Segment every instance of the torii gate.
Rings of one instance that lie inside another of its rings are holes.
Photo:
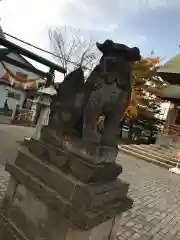
[[[45,88],[47,88],[55,83],[54,82],[55,71],[58,71],[64,74],[66,73],[66,70],[60,66],[28,50],[17,45],[6,39],[1,28],[0,29],[0,46],[1,46],[5,47],[7,51],[4,51],[0,52],[0,61],[2,61],[31,72],[40,76],[45,79],[46,79]],[[40,102],[43,106],[42,110],[40,106],[40,108],[37,114],[37,119],[39,119],[37,124],[36,131],[36,138],[39,138],[42,125],[42,122],[45,115],[49,108],[50,100],[51,99],[47,97],[47,93],[42,91],[41,90],[41,94],[45,96],[45,98],[41,99]],[[49,67],[49,71],[48,72],[44,72],[38,69],[31,65],[27,65],[22,62],[20,62],[8,56],[9,53],[13,53],[23,55],[21,56],[27,57],[48,67]]]
[[[28,50],[17,45],[6,39],[2,33],[2,31],[0,28],[0,46],[1,46],[5,47],[8,51],[8,53],[6,51],[6,55],[5,53],[0,53],[0,61],[4,61],[5,62],[21,68],[39,75],[40,76],[48,80],[46,82],[46,87],[52,84],[53,82],[54,76],[54,72],[57,71],[58,71],[64,74],[66,73],[66,70],[60,66],[36,54]],[[7,56],[7,54],[12,52],[18,54],[20,54],[46,66],[49,67],[49,71],[48,72],[44,72],[32,66],[29,66],[23,63],[11,58]]]

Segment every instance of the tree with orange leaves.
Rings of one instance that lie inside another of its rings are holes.
[[[164,82],[157,76],[157,71],[160,65],[160,59],[161,58],[158,57],[154,58],[144,58],[140,61],[135,63],[133,68],[134,84],[132,91],[131,101],[130,102],[128,107],[125,112],[124,116],[120,121],[120,122],[126,119],[129,119],[132,123],[134,118],[137,122],[140,119],[145,118],[143,119],[151,118],[151,126],[147,126],[152,129],[155,124],[156,121],[152,121],[154,115],[158,113],[160,109],[160,104],[156,102],[157,98],[155,94],[160,89],[164,86]],[[103,126],[104,118],[103,116],[98,119],[98,125],[101,131],[103,130]]]
[[[152,58],[148,57],[149,58],[144,58],[140,61],[135,63],[133,69],[134,80],[134,84],[132,94],[132,98],[129,106],[125,114],[125,118],[130,120],[130,123],[137,122],[141,119],[140,123],[145,125],[141,128],[146,128],[154,133],[157,129],[156,128],[157,120],[155,116],[160,113],[161,109],[161,103],[157,96],[160,89],[164,88],[164,83],[157,74],[157,70],[159,69],[160,65],[160,58],[156,57]],[[129,128],[133,131],[132,127]],[[129,134],[132,136],[132,133]]]
[[[154,58],[144,58],[140,61],[135,63],[134,66],[133,70],[134,80],[134,84],[132,94],[132,99],[130,103],[129,110],[129,116],[132,117],[136,117],[137,115],[138,109],[144,108],[142,109],[148,108],[147,104],[148,100],[155,101],[156,99],[156,92],[164,86],[164,82],[158,77],[157,72],[158,69],[160,65],[160,60],[159,56]]]

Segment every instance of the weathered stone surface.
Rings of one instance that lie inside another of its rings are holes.
[[[119,150],[115,147],[111,147],[104,145],[103,145],[89,141],[81,140],[78,138],[73,136],[67,135],[58,135],[58,133],[49,129],[46,127],[47,128],[43,128],[42,132],[41,136],[42,134],[43,143],[45,142],[57,147],[58,148],[63,149],[68,152],[73,154],[78,157],[80,157],[85,161],[92,164],[97,165],[103,163],[114,163],[116,159],[118,151]],[[35,140],[33,139],[30,141],[32,142]]]
[[[86,183],[90,182],[103,181],[110,181],[115,180],[118,175],[122,172],[122,168],[120,164],[115,163],[97,164],[93,164],[83,159],[83,157],[77,154],[72,152],[71,149],[67,150],[67,149],[62,150],[61,151],[62,147],[58,149],[41,141],[38,141],[34,139],[31,139],[31,142],[29,146],[29,150],[43,161],[43,162],[50,163],[58,167],[63,170],[65,170],[66,174],[70,174],[77,179],[81,181]],[[100,154],[104,150],[100,146],[99,150],[101,151],[97,154]]]
[[[15,193],[12,204],[10,209],[9,218],[15,224],[18,229],[23,230],[24,235],[26,235],[28,239],[40,239],[43,235],[44,229],[46,228],[48,215],[48,209],[44,202],[37,197],[34,193],[21,184],[19,184]]]
[[[77,207],[76,208],[80,205],[82,210],[83,209],[91,209],[104,206],[104,204],[110,203],[115,200],[119,201],[122,198],[127,195],[129,184],[126,183],[119,180],[118,180],[108,184],[98,184],[84,185],[83,188],[78,188],[74,193],[74,195],[72,199],[72,204]]]
[[[105,221],[118,215],[131,208],[132,208],[133,203],[132,199],[125,197],[124,199],[120,199],[117,201],[112,202],[108,204],[104,204],[101,208],[97,207],[89,210],[90,211],[83,212],[83,213],[79,211],[77,212],[72,208],[67,208],[67,211],[65,212],[65,216],[78,226],[80,228],[84,230],[88,230],[96,226],[97,226]]]
[[[124,197],[120,194],[118,198],[116,193],[115,199],[108,199],[108,195],[107,197],[108,201],[104,203],[101,203],[101,199],[91,199],[90,203],[90,196],[88,197],[87,193],[81,196],[85,198],[80,198],[79,194],[74,194],[74,191],[72,191],[72,198],[68,200],[62,198],[60,194],[51,188],[50,188],[38,179],[33,176],[25,171],[20,169],[18,166],[12,165],[8,165],[8,170],[14,177],[18,182],[23,183],[26,187],[31,189],[43,202],[51,208],[56,209],[57,214],[63,215],[73,223],[73,224],[78,226],[83,229],[87,229],[92,228],[114,216],[118,213],[120,213],[132,207],[132,200]],[[85,199],[87,205],[82,205]],[[97,205],[95,200],[99,201]],[[104,194],[104,198],[106,198],[106,194]],[[127,191],[127,185],[126,187],[126,193]],[[99,202],[101,204],[99,207]]]
[[[63,89],[58,92],[58,96],[52,99],[49,121],[49,126],[43,128],[41,138],[44,142],[36,141],[32,139],[27,144],[29,150],[23,148],[20,150],[16,161],[7,165],[7,169],[13,177],[7,196],[8,210],[6,213],[8,224],[24,234],[28,240],[55,240],[59,239],[64,240],[70,240],[75,238],[87,240],[108,240],[113,226],[113,218],[132,207],[133,201],[127,197],[127,193],[129,185],[115,178],[122,172],[122,167],[115,163],[118,151],[117,146],[117,133],[120,119],[122,118],[131,98],[132,82],[132,63],[141,59],[139,48],[130,48],[122,44],[115,43],[111,40],[107,40],[102,44],[97,44],[98,49],[103,53],[99,63],[90,75],[85,83],[82,70],[81,68],[68,75],[62,85]],[[97,119],[103,114],[105,118],[103,131],[99,134],[97,130]],[[21,239],[11,232],[12,235],[10,240]],[[80,79],[80,85],[76,84],[76,77]],[[4,236],[10,233],[9,228]],[[50,69],[50,73],[53,73],[53,69]]]
[[[132,84],[132,78],[133,62],[141,60],[140,51],[137,47],[131,48],[123,44],[114,43],[112,40],[107,40],[101,44],[97,43],[97,47],[102,53],[102,57],[85,82],[83,76],[82,69],[77,69],[66,76],[62,85],[62,89],[52,103],[50,118],[50,127],[54,130],[63,133],[73,133],[76,129],[81,139],[88,140],[105,145],[112,146],[117,146],[117,137],[120,119],[122,118],[131,98]],[[97,120],[102,114],[105,116],[105,121],[104,128],[100,136],[97,131]],[[80,86],[74,83],[76,82],[80,83]],[[65,92],[72,94],[65,95]],[[81,76],[77,80],[77,75]]]
[[[73,153],[78,156],[82,157],[84,161],[95,164],[99,164],[104,163],[102,164],[109,163],[114,163],[117,156],[118,151],[119,150],[114,147],[105,146],[89,141],[80,141],[77,139],[69,138],[68,140],[64,139],[63,142],[63,148],[67,149],[68,151]]]
[[[28,146],[29,150],[43,161],[54,164],[55,165],[60,168],[66,164],[69,158],[69,157],[64,151],[57,148],[52,145],[47,145],[49,144],[33,139],[31,139]]]
[[[71,240],[73,236],[83,239],[108,239],[112,228],[113,218],[132,207],[133,201],[126,196],[130,185],[116,178],[122,170],[121,166],[110,161],[94,162],[85,160],[86,153],[74,152],[70,145],[78,146],[79,142],[76,144],[69,139],[61,138],[62,142],[61,148],[54,147],[49,144],[32,139],[27,146],[21,146],[15,162],[7,164],[7,169],[11,175],[11,179],[6,198],[6,210],[4,213],[10,228],[3,232],[4,236],[11,236],[14,227],[25,236],[29,240],[49,239],[54,240],[60,239],[65,240]],[[91,145],[89,154],[90,158],[98,156],[104,158],[103,153],[105,148],[110,149],[106,147],[98,146],[95,147],[96,152],[93,156],[93,149]],[[10,240],[15,240],[16,239],[10,238]],[[110,157],[114,155],[110,153]]]
[[[123,168],[125,169],[121,176],[121,178],[130,183],[130,189],[129,194],[134,200],[134,206],[131,210],[121,214],[118,222],[117,223],[118,231],[115,231],[115,238],[111,240],[128,240],[136,233],[140,235],[139,240],[143,240],[156,239],[160,240],[161,238],[169,240],[169,239],[178,240],[180,237],[180,225],[179,220],[180,212],[179,203],[180,199],[179,184],[179,176],[175,175],[160,167],[135,158],[120,152],[118,160],[122,163]],[[6,187],[6,185],[9,180],[8,175],[4,170],[3,166],[0,166],[0,191],[1,199]],[[3,152],[3,146],[5,146],[3,141],[0,147],[1,149],[1,162],[5,160],[5,153],[11,155],[12,151],[10,148],[8,139],[12,137],[10,133],[12,129],[7,136],[3,135],[0,131],[0,135],[7,138],[7,148],[5,152]],[[146,221],[147,216],[153,215],[155,220],[163,221],[158,223],[152,220],[151,222]],[[52,222],[52,226],[63,221],[58,217]],[[133,227],[126,227],[132,224],[134,224]],[[178,232],[174,233],[176,229]],[[55,235],[58,236],[56,231]],[[157,232],[154,234],[151,232]],[[17,131],[19,131],[19,127]]]
[[[111,235],[109,239],[110,240],[116,240],[117,238],[118,233],[119,229],[119,224],[121,219],[121,215],[117,215],[114,219],[113,226],[111,230]]]
[[[21,234],[19,230],[18,232],[18,229],[13,226],[12,223],[10,223],[1,213],[0,218],[0,239],[5,240],[27,240],[27,238]]]
[[[97,206],[115,199],[119,199],[127,195],[129,184],[123,182],[118,179],[118,180],[112,182],[102,183],[101,182],[92,184],[86,184],[74,179],[58,169],[51,165],[45,164],[27,150],[22,148],[19,152],[18,156],[16,160],[16,165],[22,169],[32,174],[44,182],[45,182],[54,189],[59,192],[62,198],[66,199],[67,201],[71,201],[71,204],[77,208],[86,209],[84,208],[89,208],[93,206]]]
[[[38,198],[37,194],[35,194],[28,188],[22,185],[18,185],[18,186],[12,205],[10,209],[9,221],[15,225],[19,230],[23,232],[27,239],[32,240],[37,240],[42,239],[47,240],[52,239],[50,240],[64,239],[66,235],[68,230],[71,225],[68,220],[61,215],[54,209],[45,204],[42,199]]]
[[[6,194],[3,201],[3,208],[2,210],[5,216],[7,217],[9,214],[10,207],[12,203],[14,195],[16,191],[17,185],[18,185],[16,181],[13,177],[12,175],[10,178],[10,179],[6,193]]]
[[[43,162],[39,161],[39,159],[34,156],[28,151],[25,149],[21,149],[17,157],[16,161],[16,165],[23,169],[24,170],[32,174],[39,179],[45,183],[48,183],[48,186],[53,187],[56,191],[60,192],[62,197],[65,199],[69,200],[71,198],[73,190],[75,189],[77,184],[76,180],[61,171],[57,168],[52,165],[44,164]]]
[[[83,231],[79,229],[69,229],[67,234],[65,240],[108,240],[110,239],[111,231],[113,227],[113,219],[109,219],[109,220],[92,229],[88,231]]]
[[[70,226],[68,220],[65,219],[60,217],[56,215],[56,218],[52,217],[51,214],[48,217],[48,222],[46,227],[42,233],[41,236],[35,235],[35,231],[34,234],[32,231],[31,236],[29,236],[22,234],[22,231],[24,231],[24,225],[22,230],[19,229],[15,226],[13,221],[9,219],[6,219],[2,214],[0,217],[0,239],[5,240],[41,240],[39,239],[48,240],[55,240],[59,239],[61,240],[65,240],[66,238],[67,233]]]
[[[43,200],[43,202],[51,208],[56,210],[57,214],[63,214],[65,207],[67,203],[64,199],[59,196],[58,193],[51,188],[46,185],[35,177],[24,171],[17,166],[9,164],[7,165],[7,169],[11,174],[17,181],[17,182],[22,183],[28,188],[36,194],[39,198]]]
[[[114,164],[116,163],[108,164],[104,164],[96,166],[86,164],[80,159],[73,158],[69,160],[69,167],[71,171],[72,176],[81,181],[87,183],[102,181],[100,182],[106,182],[115,180],[118,175],[122,172],[122,168],[120,164]]]
[[[53,221],[52,216],[49,216],[50,220],[47,226],[47,227],[39,238],[38,239],[35,235],[30,237],[29,239],[27,235],[25,236],[22,235],[13,224],[12,220],[4,219],[6,218],[2,215],[1,214],[0,221],[0,239],[7,240],[37,240],[41,239],[48,240],[58,240],[56,239],[63,240],[108,240],[110,239],[111,231],[113,227],[114,220],[113,219],[109,219],[109,220],[103,223],[98,226],[86,231],[76,228],[72,228],[69,224],[69,222],[64,218],[54,219]]]

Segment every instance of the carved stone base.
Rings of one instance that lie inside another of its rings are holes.
[[[60,155],[52,154],[50,158],[43,157],[42,153],[37,157],[39,147],[35,150],[36,156],[30,151],[27,147],[22,146],[15,162],[6,166],[11,175],[11,177],[4,201],[3,216],[0,221],[7,222],[6,226],[0,233],[0,239],[14,240],[19,239],[37,240],[41,239],[48,240],[69,240],[73,239],[84,240],[96,239],[103,240],[109,239],[109,235],[112,229],[113,219],[118,215],[132,207],[132,200],[127,197],[127,194],[129,185],[119,179],[112,181],[84,183],[73,177],[70,171],[66,171],[67,159],[71,158],[71,161],[77,161],[73,155],[67,155],[67,153],[59,149]],[[61,159],[66,164],[61,164]],[[40,145],[43,143],[34,141]]]
[[[13,224],[1,214],[0,217],[0,239],[9,240],[26,240],[26,237],[21,234],[15,226],[13,226]]]
[[[111,240],[109,239],[115,240],[115,238],[114,237],[110,238],[112,233],[112,229],[114,229],[113,225],[114,223],[114,219],[111,219],[103,223],[98,226],[91,229],[87,231],[79,230],[81,229],[76,229],[68,228],[67,221],[65,220],[66,224],[64,225],[64,229],[61,228],[57,236],[58,240]],[[0,232],[0,239],[9,240],[27,240],[27,238],[20,233],[16,227],[12,224],[12,222],[5,218],[3,214],[0,217],[0,227],[1,225]],[[50,240],[56,240],[55,235],[48,235],[51,237]],[[38,239],[31,235],[31,239],[29,240],[34,240]],[[47,238],[41,238],[44,239],[49,239]],[[62,221],[61,224],[63,225]],[[54,229],[53,227],[52,232]]]
[[[122,168],[120,164],[116,163],[105,163],[97,164],[89,162],[84,158],[81,155],[79,156],[73,152],[66,149],[58,148],[46,143],[42,141],[38,141],[32,138],[29,144],[29,148],[30,152],[39,157],[41,161],[45,161],[45,162],[53,164],[59,168],[66,173],[72,174],[72,176],[79,180],[83,182],[90,183],[88,182],[107,181],[112,181],[116,179],[118,175],[122,172]]]
[[[85,161],[93,164],[114,163],[116,159],[118,153],[118,149],[115,147],[111,147],[104,145],[99,144],[95,142],[90,141],[86,141],[82,139],[80,140],[79,138],[68,135],[62,135],[56,131],[54,130],[49,129],[48,127],[44,127],[42,130],[41,135],[41,140],[59,148],[61,148],[72,153],[77,156],[83,158]]]

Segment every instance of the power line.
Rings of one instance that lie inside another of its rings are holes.
[[[8,33],[3,31],[3,34],[16,40],[25,44],[41,51],[51,55],[57,58],[62,59],[74,65],[79,67],[81,65],[79,64],[78,64],[69,60],[66,60],[66,59],[55,54],[47,50],[41,48],[35,45],[23,40],[12,35]],[[82,67],[88,70],[92,70],[86,67]]]
[[[30,43],[25,41],[10,34],[5,32],[3,32],[4,34],[5,35],[10,37],[25,44],[37,49],[44,52],[54,56],[55,57],[62,58],[53,53],[39,47]]]

